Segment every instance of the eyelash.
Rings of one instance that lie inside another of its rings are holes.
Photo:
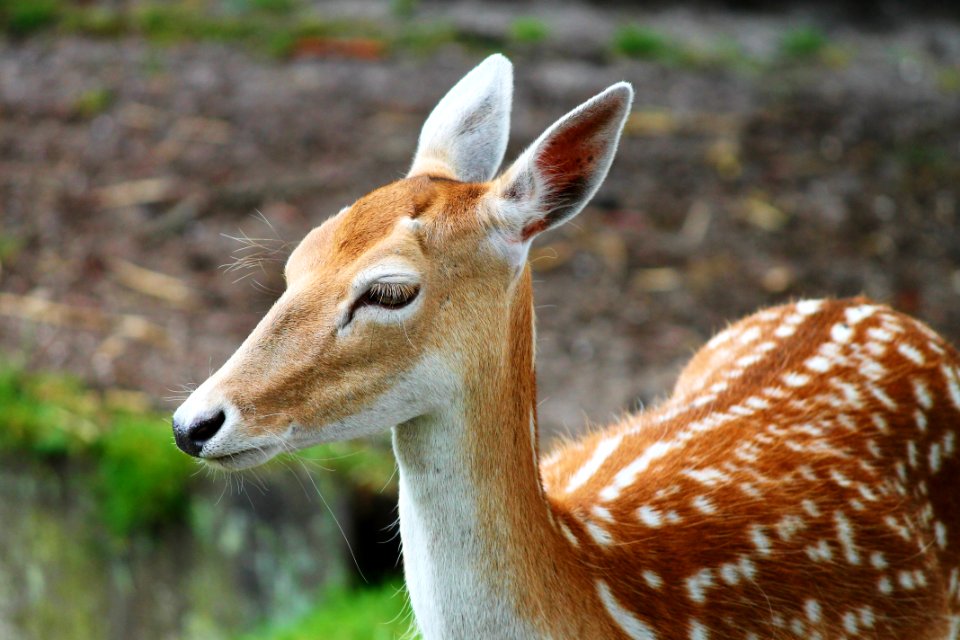
[[[368,290],[355,301],[348,316],[349,323],[358,309],[365,306],[376,306],[387,309],[394,310],[405,307],[415,300],[419,292],[419,286],[413,284],[377,282],[370,286]]]

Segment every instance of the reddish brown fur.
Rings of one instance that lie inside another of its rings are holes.
[[[839,638],[946,638],[950,615],[958,612],[957,587],[949,583],[960,562],[957,456],[953,440],[960,415],[940,366],[957,367],[957,352],[920,323],[882,307],[858,323],[830,372],[817,374],[804,364],[830,337],[831,328],[844,321],[845,311],[869,304],[863,300],[826,302],[820,311],[804,318],[793,335],[777,339],[773,333],[797,307],[779,307],[751,317],[730,328],[732,338],[698,353],[680,377],[674,395],[654,411],[629,417],[619,425],[563,448],[544,465],[544,478],[556,515],[575,533],[583,549],[580,562],[596,576],[606,576],[618,600],[657,630],[660,638],[688,638],[694,619],[710,631],[709,638]],[[688,426],[746,404],[749,397],[765,399],[770,405],[698,435],[653,461],[615,500],[597,498],[614,477],[657,442],[669,441]],[[586,484],[568,494],[564,488],[605,438],[615,434],[629,434]],[[764,359],[746,367],[742,376],[727,378],[737,361],[771,338],[777,344]],[[756,569],[751,579],[723,580],[723,566],[746,557]],[[706,568],[712,573],[702,602],[692,600],[685,581]],[[839,510],[852,527],[855,557],[849,558],[839,540],[835,515]],[[710,485],[684,475],[689,470],[713,469],[730,477]],[[610,545],[597,545],[585,531],[586,520],[604,527],[613,538]],[[830,378],[856,385],[862,406],[856,406],[830,383]],[[735,456],[738,446],[764,435],[752,463]],[[824,539],[832,551],[830,561],[813,560],[806,551]],[[760,552],[750,536],[750,528],[759,525],[771,546],[767,556]],[[643,523],[636,512],[642,506],[654,507],[661,516],[659,527]],[[810,374],[809,382],[794,389],[784,384],[783,375],[790,372]],[[725,379],[728,386],[698,408],[682,411],[710,393],[710,386]],[[913,384],[922,380],[933,402],[929,409],[921,408]],[[900,344],[912,345],[924,359],[922,367],[896,351]],[[843,630],[844,614],[857,613],[859,634]],[[663,584],[654,589],[641,577],[644,570],[656,571]],[[815,599],[820,616],[813,622],[804,611],[807,599]],[[702,513],[692,500],[707,496],[716,512]],[[894,336],[889,344],[868,338],[872,328]],[[590,512],[597,503],[610,510],[612,524]],[[936,539],[935,522],[946,525],[946,549]],[[917,467],[910,466],[907,450],[909,440],[918,448]],[[939,447],[939,471],[931,470],[931,447]],[[873,611],[872,626],[859,619],[863,606]],[[920,430],[914,413],[921,409],[926,416],[926,431]],[[883,569],[870,564],[873,552],[883,553]],[[887,345],[883,353],[867,353],[867,343]],[[893,583],[890,595],[880,591],[882,577]],[[901,571],[913,572],[907,588],[900,583]],[[762,392],[771,388],[787,391],[781,399]],[[805,511],[803,501],[809,500],[818,516]],[[668,511],[676,512],[677,523],[666,521]],[[756,336],[741,346],[737,338],[752,335]],[[886,370],[870,370],[872,360]]]

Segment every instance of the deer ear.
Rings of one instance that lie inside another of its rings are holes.
[[[536,140],[493,185],[491,192],[493,213],[511,243],[525,243],[539,233],[563,223],[578,214],[595,193],[606,176],[616,151],[621,133],[633,99],[633,89],[628,83],[622,82],[610,87],[561,118]]]
[[[496,54],[489,57],[460,80],[442,99],[433,110],[423,126],[414,160],[408,176],[428,175],[449,177],[464,182],[487,182],[494,176],[502,161],[509,133],[512,92],[512,65],[506,57]]]

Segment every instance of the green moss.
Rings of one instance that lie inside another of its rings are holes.
[[[410,627],[408,599],[401,586],[396,583],[388,583],[379,587],[355,591],[341,589],[329,592],[321,600],[323,604],[294,622],[286,623],[268,623],[253,633],[242,636],[241,640],[312,640],[320,637],[326,640],[393,640],[406,636]]]
[[[71,459],[93,462],[95,470],[91,480],[103,522],[109,531],[119,536],[125,536],[135,530],[149,528],[179,519],[188,503],[187,486],[195,465],[172,446],[168,420],[158,414],[142,414],[111,406],[102,395],[86,389],[75,379],[59,375],[29,374],[9,365],[0,365],[0,451],[26,453],[40,460]]]
[[[27,373],[17,366],[0,361],[0,452],[25,454],[42,461],[70,459],[92,463],[94,470],[91,489],[96,498],[103,522],[110,532],[122,537],[139,530],[147,530],[181,519],[190,509],[191,484],[198,464],[173,446],[169,416],[141,409],[136,402],[115,400],[124,393],[99,393],[86,388],[75,379],[64,375]],[[392,455],[382,444],[363,442],[338,442],[315,447],[301,454],[310,473],[338,473],[350,484],[374,491],[390,489],[395,467]]]
[[[63,3],[59,0],[0,0],[0,26],[11,35],[22,36],[28,35],[54,25],[59,21],[64,10]]]
[[[82,93],[75,102],[73,106],[74,112],[82,118],[87,119],[94,117],[107,110],[114,101],[114,93],[108,89],[100,87],[88,90]]]
[[[793,60],[803,60],[807,61],[819,57],[829,43],[825,34],[818,29],[811,27],[800,27],[791,30],[784,34],[780,47],[781,53],[785,58]]]
[[[528,17],[521,17],[514,20],[510,27],[511,40],[521,44],[536,44],[545,41],[549,34],[549,29],[543,21],[536,18]]]
[[[632,25],[625,25],[616,31],[613,38],[613,47],[616,52],[633,58],[642,59],[664,60],[674,55],[676,46],[660,33],[647,27]]]

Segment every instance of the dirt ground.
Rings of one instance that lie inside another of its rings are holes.
[[[826,27],[834,55],[803,62],[773,61],[759,68],[682,65],[599,54],[625,10],[564,3],[543,15],[556,35],[551,44],[521,48],[517,55],[514,123],[508,158],[515,155],[557,117],[616,80],[630,80],[638,91],[634,113],[605,187],[575,223],[540,240],[535,250],[541,424],[547,434],[572,432],[663,396],[692,352],[723,324],[763,306],[801,297],[866,294],[922,318],[960,344],[960,25],[941,20],[909,22],[877,32],[853,24],[831,23]],[[290,247],[312,227],[373,188],[404,175],[424,117],[445,91],[483,55],[453,44],[429,55],[398,51],[374,60],[313,56],[278,62],[232,46],[196,43],[159,47],[138,39],[102,40],[39,36],[0,44],[0,353],[36,368],[70,370],[96,385],[141,390],[158,405],[171,410],[182,385],[199,382],[234,350],[281,289],[280,266]],[[797,15],[759,16],[675,10],[629,16],[693,44],[728,37],[761,60],[775,59],[779,35],[796,23]],[[503,29],[511,17],[507,7],[472,13],[467,5],[449,4],[445,16],[485,29]],[[234,272],[222,266],[257,252],[231,237],[252,237],[261,257]]]

